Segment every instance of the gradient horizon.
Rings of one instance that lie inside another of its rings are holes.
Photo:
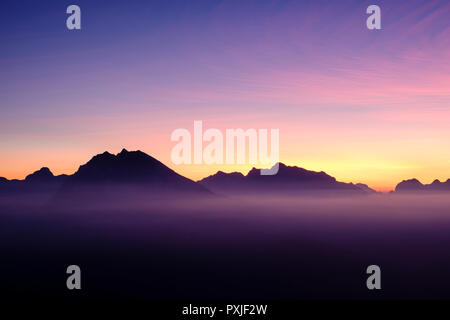
[[[280,128],[280,162],[325,172],[344,182],[361,182],[381,191],[391,190],[403,179],[417,178],[424,183],[450,178],[450,4],[447,0],[424,1],[366,1],[208,0],[134,1],[122,4],[83,0],[77,1],[4,1],[0,4],[0,32],[3,44],[0,53],[0,177],[21,178],[46,165],[56,174],[72,173],[94,155],[107,150],[116,154],[123,148],[144,151],[184,176],[197,180],[221,170],[247,172],[252,166],[173,165],[170,160],[170,150],[176,144],[170,141],[171,132],[179,127],[192,130],[193,120],[202,120],[206,128]],[[71,4],[80,5],[82,13],[82,31],[70,31],[65,28],[66,7]],[[382,30],[367,30],[365,10],[371,3],[381,6]]]

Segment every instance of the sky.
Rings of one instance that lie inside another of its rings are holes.
[[[56,174],[70,174],[94,155],[106,151],[117,153],[123,148],[145,151],[179,173],[196,180],[222,170],[247,172],[253,165],[175,165],[171,160],[171,150],[175,144],[170,138],[174,129],[183,128],[193,131],[193,120],[202,120],[205,128],[280,129],[280,162],[328,173],[343,182],[361,182],[381,191],[391,190],[402,179],[417,178],[424,183],[450,179],[450,2],[446,0],[401,1],[395,0],[343,1],[257,0],[65,1],[6,1],[0,3],[0,177],[21,178],[46,165]],[[66,7],[76,3],[81,9],[81,30],[67,30],[66,25]],[[368,30],[366,8],[375,3],[381,8],[381,30]]]

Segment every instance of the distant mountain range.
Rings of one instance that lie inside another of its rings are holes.
[[[198,182],[215,193],[229,195],[262,194],[291,195],[311,193],[343,194],[344,193],[357,194],[374,193],[376,191],[363,184],[357,184],[338,182],[334,177],[330,176],[324,172],[316,172],[293,166],[289,166],[279,163],[279,169],[277,175],[260,175],[260,169],[253,168],[246,176],[238,172],[226,173],[220,171],[215,174],[203,179]]]
[[[0,177],[0,194],[18,195],[23,194],[30,194],[53,195],[55,201],[73,200],[73,202],[80,201],[91,201],[100,200],[117,201],[138,196],[152,198],[157,198],[174,196],[178,197],[183,196],[189,197],[193,195],[204,196],[213,195],[206,188],[195,182],[178,174],[154,158],[140,151],[130,152],[124,149],[117,156],[106,152],[95,156],[89,161],[83,165],[72,175],[66,175],[54,176],[48,168],[43,168],[29,175],[23,180],[8,180]]]
[[[445,182],[441,182],[437,180],[430,184],[422,184],[419,180],[415,179],[411,179],[409,180],[405,180],[400,183],[396,186],[395,191],[400,193],[423,192],[437,192],[450,191],[450,178]]]
[[[220,171],[215,174],[196,182],[180,175],[152,157],[140,151],[128,151],[124,149],[116,155],[106,152],[97,155],[83,165],[72,175],[63,175],[55,176],[49,169],[45,167],[29,175],[23,180],[9,180],[0,177],[0,195],[19,194],[50,194],[57,198],[70,197],[74,194],[80,194],[89,195],[90,199],[100,199],[104,194],[112,195],[117,200],[126,193],[139,194],[146,197],[157,197],[175,195],[176,197],[185,196],[189,197],[196,196],[202,197],[216,195],[236,196],[241,195],[279,195],[326,194],[337,195],[341,194],[360,195],[375,193],[377,192],[364,184],[357,184],[340,182],[324,172],[316,172],[293,166],[289,166],[279,163],[279,169],[277,175],[260,175],[260,169],[253,168],[246,175],[237,172],[227,173]],[[424,185],[416,179],[404,181],[397,185],[395,192],[401,193],[410,192],[439,191],[450,191],[450,179],[445,182],[435,181],[429,185]]]

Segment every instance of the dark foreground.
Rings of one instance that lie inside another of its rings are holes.
[[[35,207],[22,202],[20,206],[10,204],[3,198],[0,210],[0,283],[2,294],[10,299],[35,298],[104,298],[177,301],[301,300],[308,299],[450,299],[450,200],[448,196],[431,195],[417,196],[375,196],[352,198],[323,198],[319,197],[275,199],[229,199],[159,203],[128,199],[125,204],[103,204],[95,208],[78,207],[66,208],[51,206]],[[82,289],[76,292],[66,289],[66,267],[74,264],[80,266],[82,271]],[[382,274],[382,290],[369,291],[366,287],[366,267],[373,264],[380,265]]]

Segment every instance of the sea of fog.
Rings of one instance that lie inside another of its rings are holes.
[[[66,287],[66,267],[75,264],[81,266],[83,277],[83,298],[116,298],[173,300],[178,299],[371,299],[450,298],[450,197],[444,194],[408,195],[389,194],[358,197],[324,197],[319,195],[304,197],[252,197],[149,201],[142,197],[121,194],[115,201],[97,203],[93,201],[65,206],[45,201],[38,205],[38,195],[19,201],[9,198],[0,198],[0,245],[2,260],[0,268],[0,282],[3,291],[14,297],[44,296],[53,297],[66,297],[69,293]],[[382,290],[369,291],[366,286],[366,267],[374,264],[381,267]]]

